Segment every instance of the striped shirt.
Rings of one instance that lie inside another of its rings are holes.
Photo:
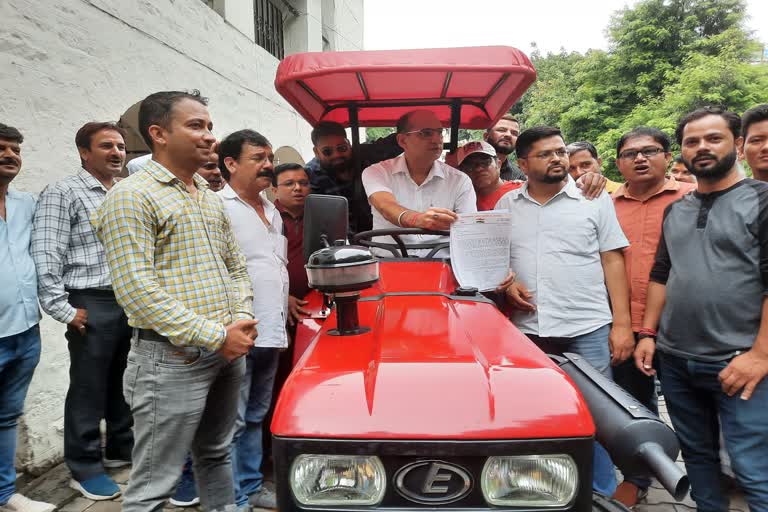
[[[69,324],[74,318],[77,310],[68,303],[68,289],[111,288],[109,272],[102,245],[96,237],[90,222],[90,217],[102,203],[108,191],[92,174],[81,168],[77,173],[47,187],[40,195],[34,219],[31,247],[31,251],[38,273],[38,296],[43,310],[57,321]]]
[[[198,190],[196,199],[187,190],[185,184],[157,162],[150,160],[141,171],[123,180],[112,189],[92,220],[98,237],[102,241],[111,272],[113,287],[118,302],[124,309],[132,327],[152,330],[169,338],[173,344],[181,346],[198,346],[211,350],[220,349],[226,336],[225,325],[237,320],[252,318],[252,290],[244,258],[235,239],[220,197],[208,189],[207,182],[196,174],[193,179]]]

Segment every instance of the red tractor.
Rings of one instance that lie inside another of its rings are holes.
[[[457,510],[625,510],[621,504],[591,492],[593,444],[597,438],[610,452],[615,463],[624,470],[649,469],[678,500],[687,493],[687,478],[673,462],[679,450],[674,433],[660,420],[574,354],[564,358],[549,357],[515,328],[488,297],[458,285],[448,259],[410,257],[408,249],[424,249],[402,243],[399,234],[446,234],[409,229],[360,232],[347,242],[347,203],[342,197],[311,195],[307,200],[305,215],[305,251],[309,281],[313,289],[307,298],[312,315],[299,324],[295,338],[296,363],[280,394],[271,427],[279,510],[355,511],[377,509],[414,511],[439,507]],[[526,56],[511,47],[301,54],[288,57],[279,65],[276,88],[312,125],[327,119],[351,127],[356,152],[359,126],[393,126],[400,116],[413,108],[431,108],[451,131],[449,150],[456,147],[459,128],[487,128],[508,111],[535,79],[535,70]],[[393,257],[374,257],[367,247],[384,245]],[[394,244],[380,244],[374,237],[392,235]],[[432,244],[431,256],[441,247]]]

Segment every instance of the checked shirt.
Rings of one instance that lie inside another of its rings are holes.
[[[198,190],[196,199],[187,190],[185,184],[157,162],[150,160],[141,171],[123,180],[112,189],[92,220],[98,237],[102,241],[111,272],[113,287],[118,302],[124,309],[132,327],[157,331],[178,346],[197,346],[212,350],[220,349],[226,336],[225,325],[237,320],[253,318],[252,309],[253,294],[244,258],[235,239],[220,197],[208,189],[207,183],[197,174],[193,179]]]
[[[38,272],[38,297],[43,310],[59,322],[68,323],[74,319],[77,310],[68,303],[68,289],[87,289],[91,288],[110,289],[111,285],[109,270],[101,243],[96,237],[89,219],[106,197],[107,190],[93,175],[81,168],[77,173],[47,187],[40,195],[35,216],[30,250]]]

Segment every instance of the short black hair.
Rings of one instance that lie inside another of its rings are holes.
[[[652,127],[646,127],[642,126],[633,129],[621,136],[616,145],[616,156],[618,157],[621,150],[628,140],[638,137],[643,137],[645,136],[653,138],[655,142],[661,145],[664,152],[666,153],[670,152],[671,144],[671,139],[666,133],[659,129]]]
[[[713,115],[721,117],[726,121],[730,130],[733,135],[734,139],[740,137],[741,129],[741,118],[735,113],[719,107],[703,107],[688,113],[681,118],[677,125],[675,132],[675,138],[678,144],[682,144],[683,130],[688,123],[695,121],[707,116]]]
[[[328,136],[341,136],[345,138],[347,137],[346,131],[342,125],[338,123],[329,121],[321,121],[311,132],[311,139],[313,146],[316,146],[320,138]]]
[[[517,158],[522,159],[526,158],[533,144],[539,140],[555,136],[563,137],[560,129],[556,127],[546,126],[534,126],[523,131],[519,136],[516,143],[516,149],[515,149]]]
[[[8,140],[19,144],[23,143],[24,138],[23,137],[19,130],[11,126],[0,123],[0,139]]]
[[[229,157],[239,160],[244,145],[248,144],[261,147],[271,147],[271,144],[265,136],[251,129],[242,129],[227,135],[220,143],[218,149],[220,171],[225,180],[229,181],[231,174],[225,165],[224,160]]]
[[[167,129],[170,122],[173,106],[178,102],[184,99],[190,99],[203,105],[207,106],[208,102],[207,98],[201,96],[200,91],[195,89],[189,92],[185,91],[164,91],[151,94],[144,99],[140,104],[138,116],[139,130],[143,139],[150,149],[153,149],[153,142],[149,132],[149,127],[153,125],[158,125]]]
[[[681,155],[678,155],[674,157],[670,165],[671,166],[680,163],[684,164],[684,161]]]
[[[569,155],[582,151],[588,151],[592,158],[598,159],[598,153],[596,147],[591,143],[587,141],[579,141],[568,144],[566,148]]]
[[[768,120],[768,104],[760,104],[748,110],[743,114],[741,131],[742,137],[746,137],[749,127],[754,124]]]
[[[103,130],[109,130],[118,132],[125,142],[127,136],[126,131],[115,123],[111,122],[88,122],[81,127],[77,132],[75,136],[75,143],[78,148],[90,150],[91,149],[92,139],[95,134]],[[85,163],[81,158],[81,164],[84,165]]]
[[[296,171],[300,170],[305,172],[309,178],[309,175],[306,170],[303,166],[297,163],[285,163],[279,165],[275,167],[272,180],[272,184],[276,187],[278,183],[277,179],[279,175],[285,172],[292,171]]]

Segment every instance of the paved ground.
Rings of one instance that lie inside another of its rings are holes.
[[[60,464],[47,473],[33,480],[22,477],[19,483],[19,491],[31,498],[56,504],[61,512],[119,512],[121,508],[121,497],[111,501],[95,502],[84,498],[78,493],[67,486],[71,475],[64,464]],[[636,512],[691,512],[696,510],[695,505],[688,496],[681,502],[677,502],[655,481],[646,500],[636,507]],[[742,496],[738,491],[734,491],[731,496],[731,510],[739,512],[750,512]],[[129,473],[129,468],[109,471],[115,481],[124,489]],[[669,423],[669,419],[662,396],[660,400],[660,413],[662,418]],[[181,512],[178,508],[169,505],[166,509]],[[200,512],[198,507],[187,509],[191,512]],[[682,460],[677,462],[682,466]]]

